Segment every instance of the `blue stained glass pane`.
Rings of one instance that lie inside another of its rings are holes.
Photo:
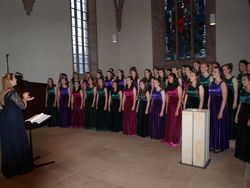
[[[77,10],[77,18],[80,19],[81,19],[81,11]]]
[[[76,2],[76,8],[79,10],[81,10],[81,6],[80,2]]]
[[[81,28],[82,26],[82,21],[79,19],[77,19],[77,27]]]
[[[86,65],[88,62],[88,56],[84,56],[84,61]]]
[[[85,72],[89,72],[89,66],[88,61],[86,65],[85,63]]]
[[[84,37],[87,38],[88,36],[88,32],[85,28],[83,31],[84,33]]]
[[[179,0],[177,1],[178,11],[178,32],[179,50],[179,59],[190,59],[191,57],[191,11],[190,0]]]
[[[176,7],[175,0],[165,0],[165,5],[166,23],[166,38],[165,36],[166,44],[166,59],[169,60],[176,60],[176,24],[175,20],[176,14]]]
[[[194,4],[193,5],[193,20],[194,38],[194,57],[197,58],[204,58],[207,56],[206,53],[207,40],[206,36],[207,32],[206,23],[206,0],[193,0]]]
[[[79,73],[82,74],[83,74],[83,64],[79,64]]]

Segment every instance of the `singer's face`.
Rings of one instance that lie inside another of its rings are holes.
[[[13,88],[16,84],[17,86],[17,81],[15,77],[15,75],[11,81],[10,79],[10,82]]]

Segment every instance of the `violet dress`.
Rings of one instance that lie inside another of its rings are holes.
[[[111,91],[112,87],[112,80],[110,80],[106,79],[104,83],[104,84],[108,91],[108,95],[110,91]]]
[[[150,137],[154,139],[164,139],[165,127],[165,111],[164,114],[161,118],[160,115],[162,104],[162,100],[161,91],[163,90],[158,91],[155,89],[154,89],[151,96],[151,100],[150,115]]]
[[[70,112],[70,108],[68,108],[68,103],[69,97],[68,88],[66,88],[60,87],[59,92],[60,92],[59,105],[59,126],[62,127],[70,127],[71,123]]]
[[[74,100],[72,114],[72,127],[75,128],[83,128],[84,126],[84,116],[83,109],[80,109],[82,100],[80,92],[73,92],[73,98]]]
[[[222,119],[218,119],[218,113],[219,113],[222,101],[222,93],[221,86],[222,82],[221,82],[217,85],[214,80],[209,87],[210,103],[210,150],[215,151],[221,151],[225,150],[229,148],[229,122],[228,109],[227,104],[225,107],[223,112]]]
[[[126,135],[132,136],[136,134],[136,110],[134,111],[132,111],[133,102],[134,98],[133,93],[133,87],[129,88],[131,89],[126,89],[124,90],[125,100],[124,106],[123,121],[123,134],[128,134]]]
[[[119,90],[122,91],[124,90],[124,80],[122,80],[118,79],[117,82]]]
[[[170,144],[179,144],[180,142],[181,133],[182,121],[182,109],[180,105],[179,111],[179,115],[177,116],[175,116],[176,109],[178,104],[178,90],[176,87],[175,89],[167,91],[168,98],[167,115],[166,127],[165,136],[165,141]]]

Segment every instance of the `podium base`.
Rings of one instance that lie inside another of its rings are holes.
[[[182,163],[182,161],[179,162],[181,163],[179,164],[184,165],[197,168],[206,169],[209,164],[211,161],[211,159],[209,159],[205,165],[204,167],[194,165],[190,164]]]

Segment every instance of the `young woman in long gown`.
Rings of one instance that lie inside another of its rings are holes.
[[[132,66],[129,71],[131,78],[132,76],[132,80],[133,82],[132,83],[133,85],[136,89],[137,91],[139,87],[139,81],[140,81],[137,69],[134,65],[133,68]]]
[[[233,69],[233,65],[230,63],[228,64],[223,65],[223,72],[225,77],[224,80],[227,86],[228,92],[227,102],[229,115],[229,138],[231,139],[235,139],[236,131],[236,125],[234,121],[236,112],[237,111],[238,93],[238,82],[236,78],[231,74]]]
[[[239,71],[241,73],[239,73],[237,78],[238,82],[238,91],[240,92],[242,88],[242,76],[247,73],[247,64],[248,64],[247,60],[240,60],[239,65],[238,63]]]
[[[204,89],[202,85],[200,85],[198,73],[196,72],[191,72],[190,76],[190,80],[188,85],[187,86],[187,87],[184,104],[184,109],[191,108],[201,109],[203,108],[204,98]]]
[[[65,128],[70,127],[71,123],[71,118],[70,107],[71,101],[70,103],[71,97],[71,91],[68,85],[68,81],[64,78],[61,78],[60,82],[60,86],[58,94],[58,98],[59,116],[59,126]]]
[[[211,84],[209,88],[209,95],[208,106],[210,110],[210,150],[215,152],[216,153],[223,151],[229,148],[229,128],[228,123],[229,119],[228,115],[227,98],[227,87],[225,82],[223,82],[223,71],[221,67],[217,67],[213,69],[213,76],[214,80]]]
[[[0,119],[1,124],[0,125],[1,147],[1,159],[2,161],[1,168],[3,175],[7,178],[9,178],[16,175],[20,175],[29,172],[33,169],[33,161],[26,133],[23,114],[22,110],[26,109],[27,102],[33,100],[33,97],[30,97],[28,92],[24,92],[22,100],[13,87],[18,83],[15,77],[12,73],[8,73],[2,77],[2,89],[0,93],[0,104],[2,105],[3,109]]]
[[[165,128],[165,121],[166,117],[165,110],[165,91],[160,86],[160,80],[155,78],[154,77],[153,86],[154,88],[151,95],[151,99],[150,116],[150,137],[154,139],[162,139],[164,138]]]
[[[97,91],[95,86],[94,83],[94,78],[89,76],[87,86],[84,91],[84,114],[85,120],[84,124],[86,129],[89,129],[96,130],[96,112],[95,108],[96,96]]]
[[[240,103],[235,117],[235,121],[237,124],[236,144],[235,151],[235,157],[245,162],[250,163],[250,74],[246,74],[242,76],[242,84],[243,88],[240,93]]]
[[[73,87],[71,100],[72,118],[72,127],[75,128],[83,128],[84,126],[84,121],[83,104],[83,90],[82,92],[80,81],[74,81],[74,85]]]
[[[113,74],[112,71],[107,71],[105,80],[104,84],[107,89],[108,94],[109,93],[112,87]]]
[[[47,114],[51,115],[51,117],[49,121],[48,127],[53,127],[58,126],[58,111],[57,104],[58,92],[57,87],[56,87],[52,78],[49,78],[47,82],[46,95],[46,100],[45,104],[46,112]]]
[[[150,92],[148,91],[147,82],[147,78],[140,80],[139,87],[139,91],[137,99],[138,99],[137,108],[137,135],[143,137],[148,137],[149,135],[149,116],[150,98]]]
[[[182,82],[183,82],[181,77],[180,74],[179,70],[177,66],[174,66],[173,68],[172,66],[171,73],[174,73],[176,76],[178,80],[179,84],[181,87],[182,89]],[[167,77],[167,79],[168,79],[168,78]]]
[[[100,78],[101,79],[98,79],[97,91],[96,108],[97,126],[96,130],[106,131],[109,130],[109,123],[107,120],[107,113],[108,107],[107,109],[108,101],[108,90],[104,85],[104,80]]]
[[[151,93],[152,91],[152,87],[153,89],[152,84],[153,80],[152,75],[152,73],[150,69],[145,69],[144,72],[144,78],[142,79],[146,79],[147,83],[147,87],[149,92]]]
[[[122,111],[124,111],[123,116],[123,134],[130,135],[128,136],[132,136],[136,135],[136,92],[137,94],[136,89],[133,85],[133,78],[130,76],[129,75],[126,79],[126,84],[123,96],[123,100]]]
[[[125,84],[125,80],[124,71],[120,69],[117,71],[117,76],[116,80],[118,85],[118,89],[121,91],[125,90],[124,89]]]
[[[204,98],[203,109],[207,109],[209,107],[207,107],[209,95],[208,88],[209,90],[209,86],[213,80],[212,76],[210,75],[208,71],[209,71],[209,65],[206,63],[201,63],[200,68],[200,73],[201,71],[200,78],[200,84],[203,86],[204,90]]]
[[[168,145],[172,146],[176,146],[181,143],[180,142],[181,133],[182,117],[182,109],[181,105],[182,97],[182,89],[180,85],[179,84],[178,79],[174,73],[171,73],[168,77],[168,86],[166,89],[166,109],[167,117],[165,133],[165,141]]]
[[[120,91],[118,87],[118,83],[115,79],[112,84],[112,88],[110,92],[109,99],[108,107],[110,114],[111,122],[110,126],[110,130],[114,132],[118,132],[122,131],[122,112],[121,114],[122,106],[122,94],[123,96],[121,89]]]

